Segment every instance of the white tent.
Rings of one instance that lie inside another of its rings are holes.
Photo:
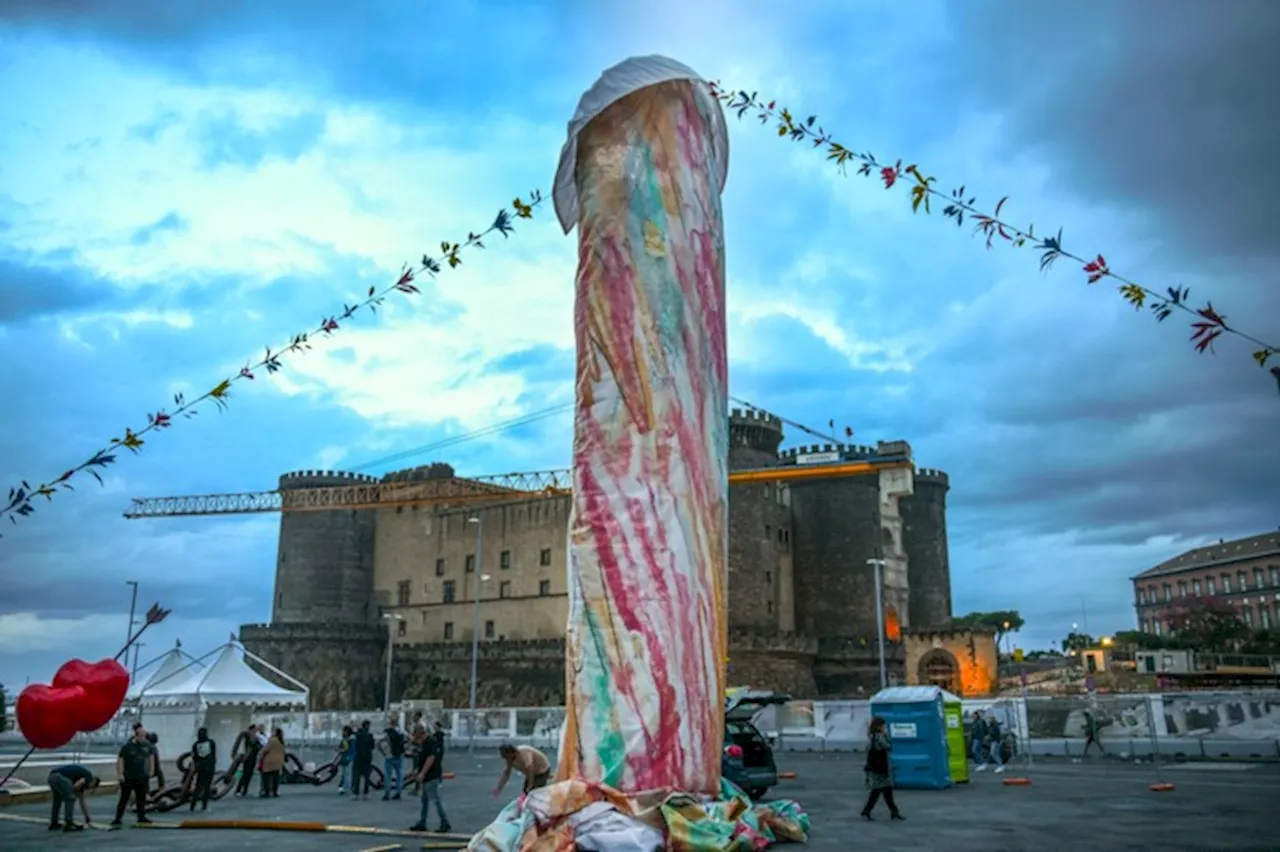
[[[191,669],[203,670],[203,666],[181,650],[180,643],[160,658],[160,665],[145,679],[134,679],[126,695],[126,700],[135,701],[141,698],[143,694],[163,686],[186,680]]]
[[[228,766],[235,739],[254,719],[255,711],[306,710],[310,692],[305,685],[261,660],[232,641],[205,655],[201,661],[217,655],[215,661],[206,669],[199,668],[200,659],[188,664],[184,674],[179,673],[144,689],[139,699],[142,723],[158,736],[158,746],[162,759],[172,760],[189,749],[200,727],[205,727],[218,746],[219,768]],[[246,656],[298,687],[292,690],[280,687],[255,672],[245,661]]]

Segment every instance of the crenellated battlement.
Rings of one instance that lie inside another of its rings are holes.
[[[775,427],[781,432],[783,425],[781,418],[768,412],[754,409],[733,408],[730,414],[730,422],[731,426],[737,422],[752,425],[762,425]]]
[[[841,443],[839,444],[804,445],[788,448],[779,452],[779,459],[786,461],[794,461],[797,457],[822,453],[839,452],[843,459],[860,459],[872,457],[876,452],[875,448],[864,445],[850,445]]]
[[[377,477],[348,471],[324,470],[300,470],[284,473],[279,477],[280,488],[298,488],[319,485],[337,485],[351,483],[377,483]]]
[[[777,449],[783,438],[783,424],[780,418],[767,412],[751,409],[734,408],[729,419],[729,445],[732,459],[735,451],[748,451],[746,455],[761,454],[771,459],[776,458]],[[751,466],[758,466],[762,463],[769,464],[763,459],[758,458]]]
[[[453,479],[456,475],[454,467],[448,463],[440,462],[433,462],[427,465],[418,466],[388,473],[382,478],[382,482],[413,482],[443,479]]]
[[[929,468],[918,468],[914,477],[917,484],[924,483],[929,483],[938,484],[949,487],[949,475],[942,470]]]

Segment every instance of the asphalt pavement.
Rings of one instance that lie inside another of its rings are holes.
[[[811,852],[843,852],[860,847],[878,851],[943,850],[947,852],[1033,850],[1226,850],[1248,852],[1277,849],[1275,803],[1280,792],[1280,767],[1265,764],[1191,763],[1165,767],[1159,777],[1176,785],[1172,792],[1152,792],[1148,786],[1157,779],[1153,766],[1109,761],[1089,764],[1045,763],[997,777],[989,772],[976,774],[971,782],[945,791],[897,791],[905,822],[890,822],[884,809],[869,824],[858,817],[864,798],[860,755],[782,754],[781,769],[797,773],[772,792],[799,801],[812,815]],[[65,834],[48,832],[49,804],[0,807],[0,848],[8,852],[94,848],[144,851],[270,849],[274,852],[352,852],[393,847],[416,851],[432,837],[200,829],[134,829],[129,815],[122,830]],[[283,785],[278,800],[224,798],[210,806],[207,818],[301,821],[402,830],[417,820],[418,801],[356,801],[337,795],[335,783],[324,787]],[[444,783],[445,804],[455,831],[470,833],[488,823],[509,798],[495,799],[489,794],[501,770],[496,755],[449,754],[445,768],[457,775]],[[110,822],[114,800],[90,799],[96,822]],[[170,825],[190,815],[184,807],[152,818]],[[1002,781],[1016,774],[1030,778],[1030,786],[1006,786]]]

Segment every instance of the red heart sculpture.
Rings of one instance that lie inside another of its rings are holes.
[[[84,692],[84,699],[79,703],[74,717],[77,731],[93,732],[108,724],[123,704],[130,681],[129,672],[114,659],[104,659],[92,664],[80,659],[73,659],[64,664],[55,675],[51,685],[55,688],[67,688],[80,687]]]
[[[77,716],[86,697],[84,689],[80,686],[62,687],[52,687],[41,684],[34,684],[25,688],[20,695],[16,707],[18,725],[23,735],[33,747],[43,749],[58,749],[70,742],[77,732]]]

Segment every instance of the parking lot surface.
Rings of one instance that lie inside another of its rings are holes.
[[[1086,764],[1040,763],[1016,773],[1030,778],[1031,786],[1007,786],[989,772],[974,775],[972,782],[942,791],[898,791],[898,801],[907,821],[891,823],[882,809],[876,822],[863,822],[858,814],[864,799],[860,755],[781,754],[781,769],[797,774],[773,791],[774,797],[796,798],[810,813],[812,821],[811,852],[847,852],[858,847],[884,852],[896,850],[1094,850],[1276,850],[1276,802],[1280,800],[1280,767],[1264,764],[1190,763],[1164,768],[1162,778],[1175,784],[1175,791],[1159,793],[1148,790],[1156,775],[1152,766],[1118,762]],[[430,838],[274,831],[134,829],[129,815],[122,830],[65,834],[48,832],[49,804],[0,807],[0,848],[8,852],[91,848],[157,852],[175,850],[271,849],[275,852],[353,852],[399,844],[406,850],[420,849]],[[352,801],[329,786],[284,785],[277,800],[225,798],[210,805],[209,818],[303,821],[403,830],[417,820],[418,801]],[[457,775],[444,783],[445,802],[455,831],[474,832],[489,822],[509,797],[496,800],[490,794],[501,768],[496,755],[451,752],[445,768]],[[109,823],[114,799],[90,799],[95,821]],[[170,824],[190,815],[185,807],[153,817]]]

